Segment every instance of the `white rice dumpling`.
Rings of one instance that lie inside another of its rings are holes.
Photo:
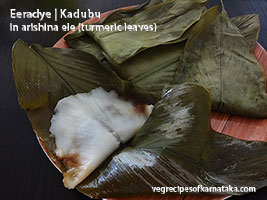
[[[111,154],[119,147],[121,143],[125,143],[135,135],[136,131],[142,127],[152,110],[152,106],[135,104],[130,101],[120,99],[114,91],[108,92],[101,88],[97,88],[88,93],[83,93],[67,97],[59,101],[55,109],[55,114],[51,121],[50,132],[55,136],[56,148],[55,153],[58,158],[63,161],[65,168],[64,177],[63,181],[66,188],[72,189],[82,181],[93,171]]]

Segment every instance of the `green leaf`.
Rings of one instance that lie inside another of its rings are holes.
[[[94,39],[103,49],[112,61],[113,63],[120,64],[124,62],[135,55],[139,52],[151,47],[154,47],[158,45],[176,43],[185,39],[182,36],[192,25],[200,19],[207,0],[186,0],[178,1],[171,0],[167,1],[154,1],[158,3],[154,5],[152,0],[152,6],[148,5],[134,13],[133,16],[120,19],[116,18],[113,20],[107,18],[98,24],[109,25],[116,23],[118,25],[122,25],[122,31],[87,31],[87,34],[91,35]],[[129,25],[152,25],[157,24],[157,32],[145,31],[125,31],[125,23]]]
[[[146,49],[123,63],[119,65],[113,62],[113,68],[105,58],[103,54],[102,49],[89,35],[84,32],[79,32],[77,31],[65,37],[66,41],[71,48],[77,49],[91,54],[97,57],[102,62],[107,63],[110,69],[115,70],[117,74],[125,80],[128,80],[134,83],[138,86],[150,92],[157,97],[161,96],[162,88],[167,85],[171,85],[171,83],[174,78],[174,74],[177,69],[177,65],[183,52],[184,42],[175,44],[163,45]],[[231,19],[232,22],[236,24],[245,38],[253,49],[256,43],[259,29],[259,20],[257,15],[244,15]],[[105,18],[105,23],[107,20],[111,21],[125,17],[129,17],[128,15],[133,13],[135,11],[119,10],[111,14],[109,17]],[[191,28],[182,36],[186,38],[190,35],[192,28]],[[212,12],[217,12],[217,7],[213,7],[214,11]],[[107,55],[106,56],[111,63],[112,59]],[[139,7],[135,12],[140,9],[144,7]]]
[[[64,37],[65,40],[70,47],[76,49],[80,50],[93,55],[100,61],[104,60],[104,56],[102,52],[102,48],[94,41],[94,39],[89,36],[85,31],[81,32],[77,30],[77,31],[74,32]],[[153,4],[156,4],[157,2],[156,0],[152,1],[148,0],[148,1],[142,4],[129,9],[120,9],[116,10],[108,15],[103,19],[99,22],[94,23],[99,24],[110,21],[118,20],[123,18],[132,16],[133,14],[142,9],[149,4],[150,7],[152,3]],[[84,23],[87,24],[89,23]]]
[[[237,187],[247,185],[258,188],[266,186],[267,164],[267,143],[251,141],[244,141],[218,133],[211,129],[210,122],[210,118],[211,100],[208,91],[198,85],[187,83],[166,90],[161,99],[155,106],[153,111],[150,117],[131,142],[124,146],[116,152],[108,159],[85,180],[76,188],[81,192],[93,198],[105,198],[127,196],[154,194],[151,187],[170,186],[187,186],[187,187],[200,185],[210,187],[218,187],[231,185]],[[208,194],[227,195],[231,195],[242,194],[237,192],[227,191],[223,193],[219,193],[213,192]]]
[[[101,61],[105,58],[102,52],[102,48],[94,41],[94,39],[89,36],[85,31],[81,32],[77,30],[77,31],[74,32],[64,37],[65,40],[70,47],[76,49],[80,50],[93,55],[99,60]],[[119,9],[112,12],[99,22],[94,23],[99,24],[110,21],[119,20],[123,18],[129,17],[135,14],[136,12],[141,10],[148,6],[151,6],[158,3],[158,1],[163,1],[161,0],[154,0],[152,1],[148,0],[148,1],[142,4],[129,9]]]
[[[245,38],[249,46],[251,51],[253,51],[257,42],[260,29],[260,25],[259,16],[256,14],[249,14],[251,15],[247,15],[235,17],[231,19],[232,23],[233,23],[239,28],[240,32]]]
[[[114,11],[109,14],[103,19],[99,22],[95,23],[96,24],[101,24],[110,22],[120,20],[124,18],[128,18],[143,10],[144,10],[148,7],[150,7],[154,5],[161,3],[159,2],[167,1],[165,0],[147,0],[145,3],[138,5],[129,9],[119,9]]]
[[[120,77],[133,83],[152,94],[157,98],[161,97],[162,89],[166,86],[171,86],[176,72],[180,66],[178,64],[181,59],[185,45],[185,42],[179,42],[179,43],[164,45],[160,45],[155,47],[149,48],[141,52],[119,65],[113,63],[115,70]],[[194,33],[193,28],[195,26],[191,26],[183,35],[182,38],[186,39],[187,38]],[[218,7],[214,7],[207,11],[208,12],[212,11],[217,13]],[[111,63],[112,59],[105,55]],[[206,15],[206,11],[203,15],[203,17]]]
[[[68,35],[64,38],[67,43],[71,48],[79,50],[92,55],[96,57],[96,59],[108,68],[113,71],[115,71],[114,70],[113,66],[109,63],[103,54],[102,49],[91,37],[84,32],[79,32],[77,31],[73,33]]]
[[[70,95],[78,93],[88,92],[94,88],[101,87],[108,91],[110,90],[114,90],[121,94],[131,96],[139,100],[154,103],[155,101],[151,96],[131,83],[121,80],[116,74],[105,67],[92,55],[77,50],[69,49],[45,48],[39,45],[33,45],[29,47],[24,41],[20,39],[14,45],[12,53],[12,65],[15,83],[18,94],[18,99],[21,106],[26,112],[32,124],[33,129],[39,137],[45,140],[49,138],[50,134],[49,132],[50,122],[56,103],[61,99]]]
[[[202,18],[198,24],[193,27],[193,33],[188,39],[180,65],[175,79],[175,83],[191,82],[200,84],[210,91],[213,102],[213,109],[232,114],[255,117],[267,117],[267,109],[266,80],[264,71],[262,67],[250,50],[244,38],[237,27],[233,24],[224,10],[218,16],[216,12],[211,10]]]
[[[100,46],[90,37],[84,32],[79,32],[77,31],[73,33],[68,35],[64,38],[67,43],[71,48],[79,50],[90,54],[95,56],[99,61],[101,61],[105,58],[103,54],[102,55],[102,50]]]
[[[54,138],[50,137],[50,121],[54,113],[54,109],[58,101],[63,98],[73,94],[87,92],[97,87],[101,87],[108,91],[115,90],[120,94],[147,103],[155,103],[156,100],[149,94],[131,83],[122,80],[113,72],[104,66],[93,56],[78,50],[68,49],[44,48],[39,45],[33,45],[29,47],[23,40],[19,39],[14,45],[12,52],[12,65],[14,78],[20,105],[25,110],[30,121],[33,129],[37,136],[41,138],[50,157],[63,169],[65,167],[58,161],[53,152],[55,147]]]
[[[161,97],[163,86],[170,86],[175,76],[175,73],[177,69],[177,64],[180,60],[182,55],[185,43],[181,43],[167,45],[163,45],[151,48],[141,52],[120,65],[115,65],[114,67],[117,74],[125,80],[129,80],[131,82],[135,84],[139,87],[152,94],[157,98]]]

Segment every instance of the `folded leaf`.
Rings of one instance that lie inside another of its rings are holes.
[[[155,98],[160,98],[164,86],[170,86],[175,76],[175,73],[177,69],[177,63],[179,62],[182,55],[185,43],[183,42],[181,43],[159,46],[152,48],[150,48],[136,55],[120,65],[115,65],[114,67],[117,74],[125,80],[129,80],[131,82],[135,84],[139,87],[147,91],[155,96]]]
[[[167,45],[162,45],[155,47],[149,48],[139,53],[125,62],[119,65],[113,63],[116,73],[121,77],[134,83],[140,87],[152,93],[157,97],[161,96],[162,88],[167,85],[170,85],[174,77],[174,73],[176,72],[178,63],[183,52],[184,43],[180,43]],[[70,47],[95,55],[100,60],[105,61],[104,56],[102,53],[102,48],[88,35],[84,32],[78,32],[78,31],[65,37],[65,39]],[[258,15],[246,15],[231,19],[238,27],[248,43],[255,45],[257,38],[259,28]],[[185,39],[188,38],[192,29],[191,27],[183,36]],[[112,13],[114,18],[119,19],[120,12],[118,11]],[[122,16],[127,17],[130,17],[125,14],[133,13],[124,11],[121,12],[127,12]],[[111,20],[111,15],[104,20]],[[217,12],[217,7],[213,7],[212,9]],[[112,63],[112,59],[107,55],[106,56]]]
[[[185,32],[188,29],[196,22],[200,19],[207,0],[184,0],[180,1],[172,0],[167,1],[156,1],[158,4],[151,6],[146,6],[138,12],[134,13],[134,15],[130,17],[112,21],[107,19],[103,20],[102,24],[109,25],[116,23],[118,25],[122,25],[122,31],[88,31],[87,33],[92,36],[97,43],[102,47],[105,52],[113,61],[113,63],[120,64],[132,57],[139,52],[151,47],[158,46],[156,45],[175,43],[184,39],[182,36]],[[125,23],[129,25],[152,25],[157,24],[157,32],[145,31],[125,31]],[[154,2],[153,0],[149,2]]]
[[[128,60],[121,64],[117,65],[113,63],[115,70],[120,77],[133,83],[152,94],[157,98],[161,97],[163,87],[172,85],[173,80],[176,72],[180,66],[178,64],[181,59],[185,45],[185,42],[179,42],[174,44],[162,45],[146,49]],[[181,38],[184,38],[181,40],[186,40],[190,35],[194,34],[193,27],[195,26],[192,26],[185,32]],[[216,6],[203,13],[203,16],[205,16],[206,12],[210,12],[211,9],[217,12],[218,7]],[[113,60],[106,55],[106,56],[111,63]]]
[[[249,46],[251,51],[253,52],[254,49],[257,41],[260,29],[260,25],[259,16],[256,14],[249,14],[251,15],[247,15],[235,17],[230,20],[239,28],[240,32],[245,38]]]
[[[180,67],[175,78],[175,83],[192,82],[200,84],[210,91],[213,102],[213,109],[232,114],[256,117],[267,117],[267,109],[266,80],[264,71],[262,67],[250,50],[239,30],[231,21],[224,10],[218,16],[216,12],[210,10],[201,20],[198,24],[194,26],[192,31],[194,32],[188,40],[184,52],[183,57],[179,63]]]
[[[100,60],[104,58],[101,47],[84,31],[83,32],[77,31],[74,32],[64,37],[65,40],[70,47],[76,49],[92,54]],[[106,23],[112,21],[120,20],[124,18],[128,18],[145,9],[154,5],[155,5],[165,1],[162,0],[148,0],[148,1],[140,5],[127,9],[119,9],[112,12],[99,22],[94,23],[97,24],[101,24]]]
[[[161,99],[155,106],[153,111],[149,118],[133,140],[115,153],[108,159],[82,183],[76,189],[89,196],[95,198],[127,196],[146,194],[146,195],[153,194],[152,187],[169,186],[195,186],[200,185],[209,187],[217,187],[230,185],[234,187],[249,186],[253,186],[259,188],[267,185],[267,158],[266,154],[267,148],[267,143],[251,141],[244,141],[218,133],[211,129],[210,122],[210,117],[211,101],[208,91],[198,85],[187,83],[166,90]],[[242,194],[234,191],[227,191],[223,193],[218,193],[214,192],[208,194],[231,195]]]
[[[104,59],[104,55],[102,54],[102,50],[100,46],[84,31],[83,32],[77,31],[74,32],[64,37],[65,40],[70,47],[76,49],[80,50],[93,55],[99,60],[101,61]],[[96,24],[103,23],[106,21],[108,22],[109,20],[113,21],[114,20],[118,20],[123,18],[130,17],[136,13],[138,11],[139,11],[147,6],[151,6],[158,3],[156,2],[159,1],[163,1],[161,0],[157,0],[152,1],[148,0],[148,1],[142,4],[129,9],[119,9],[113,12],[112,12],[99,22],[94,23]]]
[[[45,144],[49,154],[53,158],[53,150],[54,144],[53,140],[50,136],[49,130],[50,126],[50,122],[56,103],[61,99],[67,96],[78,93],[88,92],[95,88],[100,87],[104,88],[107,90],[114,90],[121,94],[126,95],[145,102],[146,101],[152,103],[156,101],[148,94],[131,83],[122,80],[113,72],[106,68],[91,55],[77,50],[69,49],[44,48],[39,45],[33,45],[29,47],[23,40],[18,40],[13,47],[12,56],[12,65],[15,83],[18,94],[18,99],[21,106],[26,112],[31,122],[34,132],[42,139]]]
[[[147,9],[145,8],[150,7],[165,1],[169,1],[167,0],[147,0],[146,2],[137,6],[133,7],[129,9],[118,9],[113,12],[112,12],[109,14],[103,19],[99,22],[95,23],[98,24],[100,24],[107,23],[111,21],[122,20],[120,19],[127,18],[132,17],[132,16],[141,11]]]
[[[79,50],[92,55],[96,57],[96,59],[104,65],[111,70],[114,70],[113,66],[109,63],[103,54],[102,49],[93,39],[84,32],[79,32],[77,31],[73,33],[68,35],[64,38],[67,43],[71,48]]]
[[[90,37],[84,32],[79,32],[77,31],[73,33],[68,35],[64,38],[68,45],[72,48],[88,53],[95,56],[99,61],[101,61],[105,58],[103,54],[102,55],[102,50],[100,46]]]

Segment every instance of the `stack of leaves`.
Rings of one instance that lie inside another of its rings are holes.
[[[62,98],[77,93],[88,92],[97,87],[101,87],[108,91],[115,90],[122,96],[129,96],[141,102],[155,104],[153,113],[143,127],[138,132],[135,138],[118,150],[76,188],[80,191],[94,198],[147,194],[152,193],[151,186],[196,186],[200,184],[204,186],[217,186],[230,185],[238,187],[247,185],[259,188],[266,186],[267,162],[267,144],[262,142],[246,142],[216,132],[210,128],[210,109],[244,116],[267,117],[267,100],[264,70],[252,53],[256,43],[259,31],[258,15],[247,15],[230,19],[224,9],[220,14],[216,6],[205,11],[206,0],[151,0],[142,5],[125,11],[115,11],[97,24],[158,24],[157,32],[132,31],[104,32],[76,32],[64,37],[71,49],[45,48],[39,45],[28,45],[20,39],[15,43],[12,54],[14,76],[20,105],[26,111],[35,132],[41,138],[50,154],[64,170],[63,164],[54,157],[54,142],[49,132],[50,122],[56,103]],[[229,191],[223,194],[241,194]]]
[[[200,84],[210,91],[213,101],[212,108],[219,111],[237,115],[256,117],[267,117],[267,98],[265,84],[265,78],[262,67],[253,54],[259,31],[259,21],[258,16],[254,14],[236,17],[232,19],[228,17],[225,10],[219,15],[216,7],[204,12],[203,7],[203,1],[183,0],[185,1],[150,1],[143,5],[131,10],[114,12],[103,20],[97,23],[106,25],[114,23],[118,24],[127,23],[157,23],[160,30],[147,37],[148,32],[76,32],[64,37],[70,47],[95,55],[101,62],[105,63],[121,77],[135,84],[150,93],[156,98],[160,97],[163,87],[167,85],[179,84],[185,82],[194,82]],[[191,16],[190,24],[182,19],[192,12],[197,13]],[[178,24],[174,19],[173,9],[177,9],[174,14],[179,20]],[[185,23],[192,25],[190,26],[182,25],[183,31],[180,25]],[[231,88],[234,82],[235,88]],[[179,9],[183,10],[182,15]],[[172,24],[170,29],[168,24]],[[164,27],[165,31],[159,27]]]

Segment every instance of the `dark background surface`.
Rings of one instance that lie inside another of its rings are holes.
[[[44,0],[40,1],[28,0],[13,0],[2,2],[6,0],[0,0],[0,78],[0,199],[6,200],[10,199],[15,200],[26,200],[36,199],[41,200],[45,199],[54,200],[63,200],[89,199],[75,190],[69,190],[65,189],[62,183],[62,176],[50,162],[42,151],[31,128],[31,126],[23,110],[19,107],[11,68],[11,52],[12,44],[20,37],[29,43],[39,43],[45,46],[51,46],[65,33],[61,32],[9,32],[9,23],[18,24],[26,24],[39,21],[34,20],[18,19],[9,19],[9,8],[15,8],[19,11],[33,11],[38,8],[42,11],[47,11],[52,10],[56,7],[73,9],[77,8],[103,12],[128,5],[135,5],[146,1],[144,0],[65,0],[58,1]],[[267,0],[225,0],[225,6],[230,16],[235,16],[252,13],[259,13],[261,24],[261,29],[259,41],[266,50],[267,46]],[[230,198],[232,199],[267,200],[267,188],[263,188],[256,193]],[[77,24],[81,21],[77,19],[67,21],[73,24]],[[209,6],[218,4],[218,0],[211,0]],[[66,23],[66,21],[60,20],[58,24]]]

